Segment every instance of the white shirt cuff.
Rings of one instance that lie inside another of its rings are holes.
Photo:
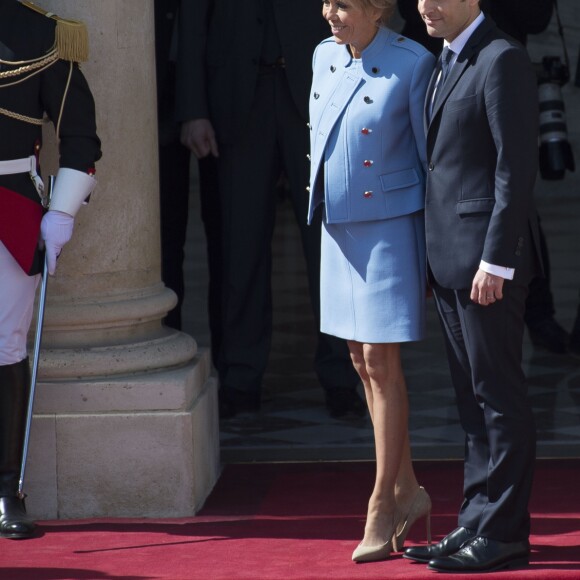
[[[512,281],[515,273],[515,268],[508,268],[500,266],[489,264],[481,259],[480,264],[480,269],[490,274],[498,276]]]

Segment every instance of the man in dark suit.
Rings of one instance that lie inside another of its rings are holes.
[[[430,569],[453,572],[480,572],[527,564],[529,557],[530,520],[528,510],[535,455],[535,428],[521,364],[525,305],[529,281],[539,270],[539,244],[533,192],[537,169],[538,102],[535,73],[524,48],[503,33],[480,11],[479,0],[419,0],[419,9],[430,35],[445,38],[440,70],[434,74],[426,103],[426,122],[428,169],[426,193],[426,231],[429,274],[444,335],[461,424],[466,434],[464,482],[464,500],[459,513],[459,527],[434,546],[409,548],[406,558],[429,562]]]
[[[534,346],[544,348],[552,352],[560,354],[566,352],[570,338],[567,332],[555,319],[555,308],[553,294],[551,288],[549,252],[545,236],[540,222],[539,228],[541,253],[544,273],[531,279],[529,293],[526,302],[525,322],[528,329],[530,338]],[[520,42],[525,46],[529,34],[537,34],[545,30],[549,24],[553,13],[554,0],[481,0],[481,9],[485,14],[490,16],[501,30]],[[442,50],[442,39],[430,36],[417,9],[417,0],[397,0],[398,10],[405,21],[402,33],[422,44],[437,56]]]
[[[202,0],[198,2],[182,1],[178,80],[178,118],[183,121],[182,141],[199,159],[211,155],[217,158],[223,249],[222,337],[218,366],[220,381],[220,412],[222,417],[230,417],[241,411],[259,410],[262,377],[268,360],[272,329],[271,274],[271,246],[277,198],[276,184],[283,170],[289,184],[289,194],[300,229],[307,266],[312,305],[317,319],[319,315],[319,284],[320,228],[306,226],[309,136],[307,126],[312,54],[316,45],[330,33],[320,13],[320,4],[307,0],[299,0],[293,4],[268,0],[250,0],[234,3],[228,0]],[[358,414],[364,413],[364,405],[356,393],[357,377],[352,367],[344,341],[319,333],[315,369],[326,394],[327,405],[332,416],[340,416],[353,409]]]

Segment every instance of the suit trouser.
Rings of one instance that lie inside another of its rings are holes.
[[[486,307],[475,304],[469,298],[470,290],[449,290],[434,284],[433,289],[440,320],[443,327],[453,385],[455,389],[460,421],[465,433],[464,499],[459,515],[459,525],[477,530],[478,535],[501,541],[518,541],[528,538],[530,529],[528,506],[532,483],[535,454],[535,426],[527,395],[526,380],[521,366],[524,323],[523,318],[527,286],[506,281],[504,285],[504,299]]]
[[[259,76],[253,105],[244,130],[234,144],[220,144],[219,173],[222,212],[224,265],[223,276],[223,330],[219,369],[222,388],[232,391],[234,395],[258,401],[262,380],[270,350],[272,327],[271,267],[272,261],[271,245],[277,204],[276,184],[283,170],[288,180],[290,197],[299,227],[307,268],[311,302],[319,329],[320,220],[308,227],[306,223],[308,196],[309,163],[306,156],[309,150],[309,135],[305,120],[300,115],[291,97],[284,70],[276,69]],[[359,382],[351,362],[346,343],[339,339],[318,333],[318,343],[315,359],[315,369],[323,388],[352,388]]]
[[[221,209],[218,180],[217,160],[212,156],[199,160],[200,209],[206,240],[206,249],[208,269],[208,313],[212,359],[214,366],[218,368],[219,358],[219,353],[221,349],[222,319],[221,311],[222,293],[222,236]]]
[[[181,330],[182,324],[182,307],[185,291],[183,267],[185,255],[184,249],[186,238],[189,204],[189,168],[191,152],[179,143],[177,139],[159,146],[160,209],[162,266],[162,278],[165,285],[176,293],[178,300],[177,305],[166,315],[165,322],[170,327]]]
[[[27,336],[33,314],[35,294],[40,275],[28,276],[20,267],[2,243],[0,241],[0,366],[18,363],[27,357]]]
[[[169,327],[182,330],[182,309],[185,293],[184,269],[185,249],[189,211],[189,171],[191,152],[180,144],[178,139],[159,146],[160,178],[161,244],[162,256],[162,278],[166,286],[176,293],[178,300],[176,305],[166,316],[164,321]],[[203,223],[206,239],[209,278],[208,291],[208,305],[212,360],[217,368],[217,357],[221,341],[221,270],[222,266],[221,243],[220,202],[217,181],[217,164],[215,158],[210,156],[199,161],[199,181],[201,218]]]

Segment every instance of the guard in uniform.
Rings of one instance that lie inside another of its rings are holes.
[[[23,448],[30,381],[26,342],[33,312],[34,299],[45,251],[50,275],[54,274],[57,258],[62,248],[71,238],[75,215],[94,189],[94,165],[101,155],[100,144],[96,131],[94,99],[77,64],[88,57],[87,31],[82,23],[65,20],[42,10],[31,3],[14,0],[0,0],[0,167],[0,536],[7,538],[28,538],[34,533],[35,524],[26,514],[24,500],[17,496]],[[46,199],[38,161],[42,140],[43,122],[53,122],[59,144],[60,162],[51,200]]]

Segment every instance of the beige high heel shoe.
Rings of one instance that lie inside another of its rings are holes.
[[[370,562],[388,559],[392,551],[392,538],[382,545],[374,546],[362,546],[362,543],[357,546],[352,555],[352,560],[355,562]]]
[[[400,519],[392,538],[393,550],[398,553],[403,550],[405,540],[412,525],[420,518],[425,517],[426,521],[426,532],[428,543],[431,544],[431,527],[430,523],[432,503],[430,498],[424,487],[420,486],[411,505],[408,513],[404,519]]]
[[[383,544],[372,546],[363,546],[362,542],[353,550],[352,559],[355,562],[370,562],[388,559],[393,549],[392,546],[397,528],[397,524],[401,519],[401,514],[397,511],[395,511],[392,517],[392,526],[393,532],[391,538]]]

